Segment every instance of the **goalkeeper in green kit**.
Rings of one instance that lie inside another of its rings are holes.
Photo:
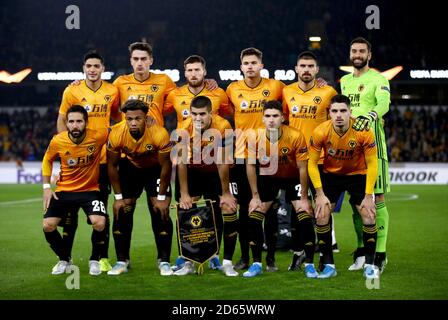
[[[371,44],[365,39],[360,37],[353,40],[350,45],[350,59],[354,67],[354,73],[341,77],[341,92],[350,98],[351,102],[352,116],[356,119],[353,124],[353,128],[358,131],[373,129],[375,134],[375,138],[378,148],[378,175],[375,186],[376,220],[378,231],[375,260],[375,264],[382,273],[387,262],[386,257],[386,247],[389,217],[388,211],[385,203],[384,194],[390,191],[390,185],[388,167],[387,149],[382,117],[389,111],[390,97],[390,89],[388,80],[381,74],[369,68],[369,62],[371,58]],[[355,207],[353,207],[353,220],[357,237],[357,248],[354,255],[354,262],[349,268],[350,271],[363,269],[364,262],[362,222],[361,217]]]

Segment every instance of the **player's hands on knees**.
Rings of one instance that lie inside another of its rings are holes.
[[[113,207],[113,213],[116,221],[118,219],[118,215],[120,211],[120,209],[125,207],[125,203],[123,199],[119,200],[114,200]]]
[[[154,208],[155,210],[160,212],[161,214],[162,220],[167,220],[169,216],[169,206],[171,198],[168,198],[168,197],[164,200],[156,200],[154,204]]]
[[[312,208],[310,200],[308,198],[306,199],[302,199],[298,201],[298,211],[302,211],[306,212],[312,216],[313,214],[313,208]]]
[[[193,202],[191,197],[189,196],[191,195],[181,195],[181,197],[179,201],[179,207],[182,209],[187,210],[191,208],[192,208]]]
[[[206,88],[211,91],[212,91],[218,88],[218,85],[215,79],[205,79]]]
[[[58,198],[56,194],[55,194],[51,188],[48,188],[43,190],[43,208],[45,212],[46,212],[49,206],[51,199],[54,198],[57,200],[58,200]]]
[[[331,208],[331,204],[328,198],[324,195],[321,195],[316,197],[316,204],[314,212],[315,212],[315,218],[317,219],[324,218],[326,211],[329,212],[330,212]]]
[[[220,195],[220,206],[223,207],[223,206],[227,206],[227,209],[233,212],[235,212],[237,209],[237,205],[236,200],[233,195],[229,192],[225,192],[227,193],[223,193],[221,197]]]
[[[250,213],[256,210],[262,210],[262,203],[260,198],[258,197],[260,196],[253,196],[249,204],[248,213]]]
[[[360,205],[360,212],[364,211],[367,215],[367,216],[370,221],[369,223],[372,224],[375,222],[376,212],[376,207],[374,197],[372,194],[368,195],[366,194]]]

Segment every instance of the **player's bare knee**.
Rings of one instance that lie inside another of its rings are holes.
[[[362,221],[364,225],[371,225],[376,223],[376,221],[375,217],[373,217],[366,211],[368,210],[359,210],[358,208],[358,212],[360,213]]]
[[[43,228],[44,232],[54,232],[52,231],[56,230],[58,223],[59,222],[53,219],[44,219],[43,222]]]
[[[104,230],[106,220],[104,216],[98,216],[94,215],[96,216],[90,216],[90,221],[91,219],[93,229],[96,231],[100,232]]]
[[[221,204],[221,210],[223,214],[228,214],[232,213],[232,209],[231,211],[230,208],[227,204],[223,204],[222,206]]]
[[[316,219],[316,223],[319,225],[325,225],[329,223],[330,212],[328,209],[328,211],[326,210],[323,214],[319,216],[320,217]]]

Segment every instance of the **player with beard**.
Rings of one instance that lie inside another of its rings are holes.
[[[389,111],[390,99],[390,88],[388,80],[383,75],[369,68],[369,63],[372,57],[371,49],[371,45],[365,38],[359,37],[350,42],[350,60],[354,67],[354,73],[341,77],[341,92],[350,98],[352,107],[352,115],[356,120],[353,125],[354,129],[360,131],[369,130],[371,126],[374,130],[376,142],[378,146],[378,177],[375,185],[376,221],[378,229],[378,235],[375,261],[375,265],[377,265],[382,273],[387,263],[386,254],[386,245],[388,232],[389,214],[385,202],[384,194],[390,191],[390,182],[389,178],[387,148],[383,124],[384,124],[383,116]],[[353,213],[353,220],[357,237],[357,248],[354,255],[354,262],[349,268],[349,270],[358,270],[362,269],[365,259],[363,250],[362,233],[362,221],[355,207],[352,205]]]
[[[308,146],[312,132],[317,126],[328,119],[328,112],[331,98],[337,94],[334,88],[328,85],[317,87],[316,76],[319,71],[318,61],[316,56],[313,52],[305,51],[298,55],[297,63],[295,70],[298,76],[298,81],[286,86],[283,90],[283,102],[286,112],[285,116],[289,121],[289,126],[299,129],[305,136]],[[314,246],[314,241],[311,243],[303,243],[303,233],[296,232],[302,226],[312,226],[312,215],[304,216],[302,214],[302,219],[299,223],[298,216],[293,216],[291,220],[291,226],[293,249],[294,253],[292,262],[288,269],[291,271],[298,270],[305,257],[305,252],[314,253],[311,249],[304,250],[304,245],[310,246]],[[332,226],[332,232],[333,244],[336,244],[334,229]],[[318,163],[322,164],[323,158]],[[313,257],[307,257],[309,261]]]
[[[87,123],[87,127],[94,130],[101,129],[106,129],[110,127],[111,121],[118,122],[122,120],[122,115],[119,109],[118,89],[110,83],[101,79],[101,75],[105,68],[104,63],[104,59],[97,51],[90,51],[84,55],[83,71],[85,75],[85,80],[79,81],[78,85],[69,85],[64,91],[59,111],[57,122],[57,130],[60,132],[67,130],[67,110],[73,105],[81,105],[86,109],[89,119]],[[99,182],[101,198],[107,209],[110,187],[109,178],[107,174],[106,149],[104,144],[101,154]],[[78,216],[77,212],[71,212],[64,221],[60,222],[64,224],[63,239],[68,245],[70,256],[78,223]],[[108,257],[110,221],[107,216],[105,229],[107,233],[106,244],[100,260],[101,270],[108,271],[112,268],[109,262]]]
[[[54,136],[51,140],[42,162],[43,192],[43,204],[45,212],[43,223],[43,228],[47,242],[59,258],[59,262],[52,268],[52,275],[64,274],[71,263],[70,255],[71,245],[64,241],[57,229],[59,222],[82,208],[93,228],[92,237],[92,252],[89,263],[89,274],[94,276],[101,274],[99,259],[104,251],[107,233],[105,227],[107,214],[105,205],[101,199],[98,180],[101,151],[107,139],[107,128],[95,130],[87,128],[88,114],[83,106],[75,105],[66,110],[67,130]],[[52,191],[50,183],[53,163],[56,158],[60,158],[61,164],[60,176],[57,182],[56,191]]]
[[[204,58],[198,55],[190,55],[184,62],[185,76],[187,83],[181,87],[177,88],[169,93],[165,101],[164,110],[169,112],[174,108],[177,115],[177,128],[183,128],[183,122],[189,119],[191,115],[190,108],[190,104],[195,97],[201,96],[205,96],[210,99],[212,106],[212,113],[214,114],[223,116],[229,113],[229,100],[224,90],[219,87],[213,90],[207,87],[206,81],[205,77],[207,73],[206,68],[206,62]],[[217,256],[210,260],[210,267],[213,269],[220,269],[219,257]],[[175,270],[182,268],[185,262],[183,258],[177,257]]]
[[[185,77],[187,82],[188,83],[170,92],[167,97],[164,108],[169,112],[173,107],[177,115],[177,128],[182,127],[182,122],[190,117],[190,106],[192,99],[198,96],[206,96],[212,101],[212,113],[224,116],[229,113],[229,103],[228,98],[224,90],[220,88],[218,88],[211,90],[206,86],[205,77],[207,73],[206,68],[206,62],[203,57],[196,55],[191,55],[184,61]]]

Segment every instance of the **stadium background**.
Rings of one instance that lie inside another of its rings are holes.
[[[253,46],[263,50],[265,67],[272,76],[275,69],[293,69],[299,51],[314,49],[320,60],[321,76],[337,88],[339,78],[345,73],[338,68],[342,65],[348,65],[348,48],[350,40],[357,36],[364,36],[373,43],[373,56],[371,66],[382,71],[401,65],[403,69],[391,82],[392,102],[390,111],[385,118],[386,133],[391,163],[418,162],[424,167],[438,161],[442,166],[448,161],[448,152],[446,144],[448,79],[411,78],[411,70],[448,70],[439,29],[442,13],[436,2],[419,3],[404,1],[297,1],[290,0],[266,1],[247,0],[189,1],[56,1],[44,0],[38,2],[24,1],[2,2],[0,8],[0,69],[12,74],[29,67],[33,70],[22,82],[8,84],[0,81],[0,160],[0,164],[15,161],[40,161],[50,138],[54,134],[58,108],[64,87],[71,81],[40,81],[36,75],[40,72],[81,72],[83,54],[90,49],[96,49],[105,56],[106,70],[114,72],[112,80],[119,75],[132,72],[129,62],[127,47],[133,41],[146,40],[154,46],[154,69],[180,69],[179,85],[183,84],[183,61],[189,54],[201,54],[207,61],[208,78],[215,78],[223,89],[231,82],[219,79],[219,70],[238,70],[240,49]],[[434,207],[447,192],[446,183],[435,190],[420,186],[393,189],[392,198],[422,192],[432,194],[435,198],[420,197],[419,202],[427,200],[420,209],[436,211],[439,230],[427,243],[435,244],[437,238],[442,241],[448,220],[446,206]],[[8,193],[10,186],[3,185],[1,202],[40,197],[39,189],[18,189],[16,193]],[[80,10],[80,30],[67,30],[65,22],[69,14],[65,13],[66,6],[76,4]],[[374,4],[380,8],[380,29],[368,30],[365,23],[369,14],[365,12],[367,6]],[[45,245],[39,230],[40,216],[27,224],[39,240],[42,253],[50,265],[52,253]],[[448,298],[448,291],[442,289],[437,295],[429,292],[422,296],[401,296],[398,291],[375,298]],[[5,284],[0,290],[2,299],[6,299],[14,288],[14,280],[7,281],[3,273],[0,282]],[[40,202],[29,203],[20,216],[39,215]],[[401,223],[409,223],[407,213],[413,210],[415,203],[402,202],[396,207],[404,209]],[[439,267],[447,262],[446,248],[439,245],[437,259]],[[19,294],[12,298],[45,298],[45,295]],[[323,39],[316,48],[309,40],[309,36],[319,36]],[[11,242],[7,232],[2,235],[2,245]],[[405,260],[414,251],[406,249],[401,252]],[[6,217],[2,217],[2,231],[7,231]],[[367,298],[362,295],[347,295],[340,298]],[[428,229],[432,229],[432,220],[427,218]],[[391,233],[396,232],[396,224],[392,222]],[[420,228],[417,221],[409,230]],[[405,239],[402,245],[409,245],[410,239]],[[447,278],[443,275],[441,282],[447,284]],[[9,207],[5,207],[6,212],[15,212]],[[6,260],[3,254],[0,265]],[[228,298],[212,295],[211,298]],[[57,298],[64,298],[63,292]]]

